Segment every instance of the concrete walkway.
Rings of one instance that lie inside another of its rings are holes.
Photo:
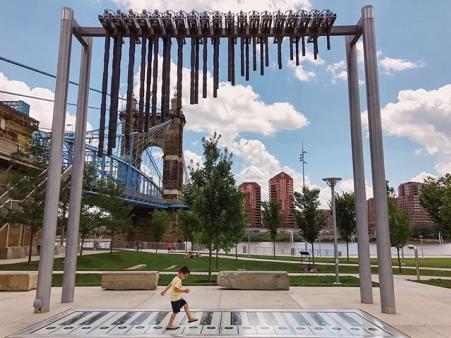
[[[244,291],[222,290],[217,287],[191,287],[191,293],[186,297],[193,309],[225,309],[229,308],[254,309],[341,309],[358,308],[364,310],[412,337],[432,338],[437,337],[451,337],[451,290],[407,281],[401,278],[396,278],[395,282],[398,314],[394,315],[380,314],[379,290],[374,287],[374,294],[375,304],[361,304],[359,300],[359,289],[351,287],[340,288],[318,287],[293,287],[288,291]],[[103,291],[98,287],[78,287],[76,291],[76,301],[72,304],[60,304],[61,288],[52,288],[51,312],[43,314],[33,314],[32,304],[36,292],[14,292],[0,293],[0,337],[4,337],[70,308],[161,309],[169,309],[169,297],[161,297],[158,291]]]

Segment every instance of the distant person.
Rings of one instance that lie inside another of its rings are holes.
[[[170,318],[166,328],[168,330],[176,330],[180,327],[173,326],[173,322],[180,311],[182,307],[183,307],[187,316],[189,324],[198,320],[198,319],[193,317],[189,310],[188,303],[182,298],[181,294],[184,293],[188,294],[191,290],[187,288],[182,288],[182,281],[189,277],[190,271],[187,266],[183,266],[178,273],[167,287],[161,292],[161,296],[164,296],[169,289],[171,289],[171,304],[173,312]]]

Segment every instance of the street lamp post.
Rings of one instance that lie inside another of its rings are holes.
[[[414,250],[416,266],[417,281],[420,281],[420,273],[419,269],[418,252],[417,247],[413,245],[409,245],[408,248]]]
[[[335,185],[342,179],[340,178],[335,177],[332,177],[328,178],[323,178],[323,179],[331,189],[331,203],[333,218],[333,224],[334,246],[335,266],[336,282],[333,284],[341,284],[339,278],[339,265],[338,258],[337,239],[336,218],[335,197]]]

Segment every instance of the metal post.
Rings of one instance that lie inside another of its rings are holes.
[[[88,100],[89,94],[89,86],[92,44],[92,38],[86,38],[86,46],[81,48],[80,78],[79,84],[76,121],[75,142],[70,194],[70,201],[68,223],[65,254],[63,284],[61,301],[64,303],[73,302],[74,296],[77,256],[77,251],[79,240],[79,229],[81,202],[83,185],[83,179],[85,155],[85,144]]]
[[[415,249],[415,253],[416,269],[417,281],[420,281],[419,263],[418,254],[418,252],[416,248]]]
[[[393,277],[391,259],[391,250],[388,219],[388,210],[383,147],[381,117],[377,65],[377,55],[375,33],[375,23],[372,6],[366,6],[362,8],[363,40],[365,63],[365,70],[369,132],[373,184],[375,205],[377,248],[381,304],[381,312],[391,314],[396,313]]]
[[[424,258],[424,254],[423,243],[423,235],[421,235],[419,236],[420,240],[421,250],[421,254],[422,258]]]
[[[354,191],[356,214],[358,245],[359,278],[360,280],[360,297],[362,303],[371,304],[373,303],[372,285],[370,259],[368,224],[368,216],[366,196],[362,135],[360,106],[358,70],[357,53],[355,44],[351,45],[352,37],[348,35],[345,39],[346,45],[347,72],[348,76],[348,89],[350,113],[350,122],[353,166],[354,182]]]
[[[44,211],[43,226],[37,286],[36,298],[33,304],[36,312],[49,312],[50,300],[56,233],[62,162],[62,153],[65,122],[70,59],[73,24],[73,10],[69,8],[65,7],[62,11],[58,61],[52,127],[52,137],[49,162],[48,167],[48,176]]]
[[[335,194],[334,190],[335,184],[331,184],[332,202],[333,222],[334,247],[335,265],[335,270],[336,282],[333,284],[341,284],[339,278],[339,271],[338,250],[337,239],[336,218],[335,198]]]

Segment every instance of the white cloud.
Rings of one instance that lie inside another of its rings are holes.
[[[338,80],[347,81],[347,73],[345,60],[341,60],[341,61],[331,64],[327,66],[327,70],[332,74],[332,83],[336,83],[337,81]]]
[[[163,0],[112,0],[117,4],[125,8],[132,8],[138,11],[145,9],[152,12],[154,9],[163,10],[182,10],[189,11],[193,9],[199,10],[218,11],[228,12],[230,10],[236,12],[241,10],[245,11],[258,10],[266,10],[270,11],[306,8],[307,9],[311,7],[311,3],[310,0],[229,0],[195,0],[188,1],[184,0],[173,0],[169,1]]]
[[[324,59],[318,56],[319,57],[315,60],[312,52],[307,52],[305,56],[300,56],[300,62],[297,66],[294,60],[289,60],[287,65],[290,69],[294,71],[294,74],[297,79],[301,81],[309,81],[315,77],[316,77],[316,73],[311,70],[306,70],[304,67],[304,63],[308,62],[310,64],[315,66],[324,65],[325,63]]]
[[[53,102],[49,102],[35,99],[23,98],[18,96],[0,93],[0,100],[11,100],[13,101],[22,100],[30,105],[30,116],[40,122],[40,129],[50,129],[52,125],[53,109]],[[0,72],[0,90],[32,96],[40,97],[52,100],[54,99],[54,93],[50,90],[46,88],[36,87],[32,88],[24,82],[15,80],[8,79],[4,74]],[[66,115],[66,127],[70,132],[75,126],[75,116],[67,112]],[[91,130],[92,128],[91,124],[88,121],[87,130]],[[72,127],[67,127],[68,124],[73,126]]]
[[[388,134],[404,137],[408,137],[411,141],[421,145],[427,154],[436,157],[436,163],[435,168],[438,173],[443,174],[451,172],[451,83],[435,90],[417,89],[419,90],[403,90],[398,93],[397,102],[393,103],[388,103],[382,110],[381,115],[383,128]],[[367,127],[368,124],[366,111],[362,116],[363,122]]]
[[[270,136],[282,130],[292,130],[304,127],[309,124],[308,119],[291,104],[287,102],[281,102],[265,103],[251,85],[237,85],[233,86],[228,82],[219,82],[218,98],[213,98],[213,79],[209,71],[207,75],[207,99],[202,98],[202,74],[199,74],[199,103],[194,105],[189,104],[190,90],[190,69],[184,68],[182,73],[183,77],[182,97],[183,111],[186,117],[186,129],[197,132],[206,132],[211,134],[215,131],[219,132],[230,144],[241,132],[252,132]],[[175,64],[171,62],[171,90],[175,92],[177,76]],[[134,89],[135,95],[139,95],[139,71],[135,76],[135,85]],[[159,80],[157,96],[159,102],[161,95],[161,80]],[[158,79],[161,79],[161,66],[160,65]],[[159,64],[161,65],[163,59],[159,58]]]
[[[192,161],[194,165],[203,163],[202,162],[202,155],[200,155],[192,151],[188,150],[184,150],[184,156],[185,164],[188,168]]]
[[[387,57],[385,57],[379,61],[382,67],[386,74],[392,74],[393,72],[397,72],[424,67],[424,62],[420,61],[419,62],[415,62],[404,59],[399,59]]]
[[[424,182],[426,178],[430,177],[435,178],[437,178],[438,177],[434,175],[426,172],[422,172],[417,175],[411,178],[410,181],[414,182],[418,182],[422,183]]]
[[[425,66],[425,63],[422,61],[415,62],[404,59],[392,58],[386,56],[382,58],[382,51],[377,51],[378,62],[382,69],[384,74],[389,75],[393,74],[395,72],[399,72],[412,69],[421,68]],[[337,80],[347,81],[347,66],[344,59],[338,62],[334,63],[327,66],[327,70],[332,74],[332,83],[337,83]],[[364,64],[364,59],[363,42],[359,41],[356,45],[357,56],[357,60],[360,67],[363,68]],[[364,84],[364,80],[359,80],[359,84],[362,85]]]

